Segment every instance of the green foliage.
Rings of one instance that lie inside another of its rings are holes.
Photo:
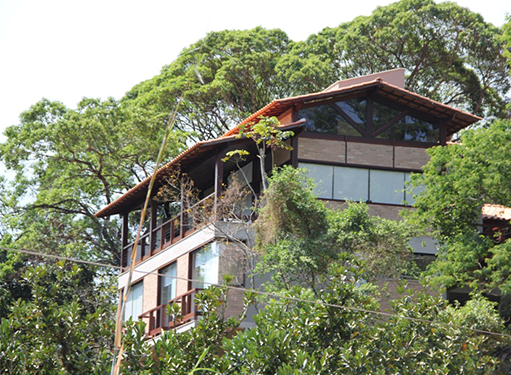
[[[46,252],[50,249],[54,252],[84,256],[118,263],[119,233],[119,224],[116,220],[106,221],[97,219],[92,215],[103,206],[110,203],[120,194],[142,178],[147,177],[153,167],[152,156],[156,154],[162,132],[143,123],[137,113],[113,100],[83,99],[75,110],[68,109],[58,102],[53,102],[43,99],[21,115],[19,124],[5,129],[6,142],[0,145],[0,156],[8,168],[16,173],[12,188],[2,190],[3,211],[8,219],[3,222],[7,231],[18,236],[13,246]],[[166,154],[173,155],[183,148],[178,142],[180,134],[176,132],[174,141]]]
[[[272,282],[266,286],[271,290],[289,289],[296,284],[306,287],[310,287],[317,293],[316,285],[331,263],[338,261],[342,253],[356,254],[364,260],[365,279],[397,277],[405,273],[409,273],[412,268],[411,251],[407,244],[410,232],[404,223],[369,216],[368,207],[361,203],[348,203],[344,210],[328,210],[322,201],[315,198],[313,180],[306,178],[306,170],[286,166],[274,172],[270,180],[270,185],[264,196],[264,203],[254,226],[259,250],[262,254],[262,259],[256,268],[258,272],[272,274]]]
[[[384,7],[379,7],[369,16],[361,16],[335,28],[327,28],[303,42],[294,43],[289,53],[281,59],[277,67],[280,73],[289,79],[294,90],[292,94],[301,94],[327,87],[340,78],[351,78],[371,73],[398,68],[406,68],[405,88],[433,99],[468,111],[475,114],[489,114],[501,117],[506,117],[506,96],[509,89],[509,68],[503,55],[503,47],[500,37],[501,31],[493,25],[486,23],[480,15],[451,2],[436,3],[432,0],[403,0]]]
[[[86,269],[60,262],[53,265],[46,264],[32,267],[24,274],[24,278],[31,291],[31,298],[27,300],[19,300],[13,304],[11,313],[8,318],[2,318],[0,324],[0,363],[1,373],[16,374],[36,373],[53,374],[103,374],[108,371],[114,324],[112,319],[113,311],[109,299],[98,295],[92,288],[91,280],[92,274]]]
[[[461,142],[447,147],[436,147],[429,150],[431,160],[424,168],[424,174],[413,175],[413,186],[424,185],[425,189],[417,198],[415,205],[417,210],[410,215],[410,219],[435,237],[442,245],[436,262],[431,265],[430,273],[437,282],[449,287],[457,285],[486,290],[498,287],[505,293],[511,292],[509,253],[509,242],[499,243],[492,238],[485,237],[480,234],[481,224],[480,212],[483,204],[498,204],[511,207],[511,190],[509,184],[511,177],[511,155],[509,149],[511,138],[511,121],[506,120],[495,121],[489,128],[480,128],[463,132],[461,136]]]
[[[178,129],[193,132],[196,140],[210,139],[219,136],[274,99],[287,96],[289,91],[287,81],[281,78],[275,70],[276,65],[283,54],[287,52],[290,41],[284,32],[278,29],[268,30],[258,27],[251,30],[228,30],[210,33],[203,39],[187,47],[178,59],[163,68],[160,74],[149,80],[136,85],[122,101],[133,103],[142,111],[162,119],[168,112],[168,107],[173,107],[178,97],[184,92],[184,100],[180,108],[176,125]]]
[[[187,374],[195,370],[204,373],[239,374],[413,374],[492,374],[505,372],[494,355],[509,343],[505,339],[473,332],[470,328],[503,332],[505,327],[490,302],[480,297],[464,306],[448,306],[446,300],[417,292],[403,296],[392,303],[393,316],[382,318],[376,313],[378,306],[372,294],[375,288],[363,281],[364,272],[354,256],[344,253],[338,262],[331,264],[325,275],[328,287],[319,289],[316,297],[306,288],[296,286],[282,293],[284,298],[270,298],[263,309],[254,317],[253,327],[245,330],[236,330],[241,321],[233,319],[225,321],[220,317],[225,307],[225,288],[210,288],[197,299],[204,315],[195,328],[178,334],[169,330],[151,345],[143,341],[143,323],[128,325],[123,367],[124,373],[150,374]],[[254,295],[249,293],[245,300],[246,307],[254,302]]]

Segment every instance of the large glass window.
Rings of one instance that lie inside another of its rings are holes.
[[[405,194],[405,199],[407,203],[407,204],[411,205],[415,203],[415,199],[412,197],[415,195],[419,195],[422,190],[424,190],[424,186],[415,187],[410,191],[408,190],[412,187],[411,186],[406,184],[406,183],[410,181],[411,173],[405,173],[405,184],[406,189]]]
[[[380,170],[370,170],[370,202],[383,203],[402,204],[404,199],[404,185],[405,177],[403,172],[399,172]]]
[[[333,168],[335,167],[329,166],[316,164],[300,163],[300,167],[306,168],[308,171],[308,177],[312,178],[316,185],[314,193],[320,198],[330,199],[332,198],[333,180]]]
[[[337,102],[334,104],[340,109],[351,118],[352,121],[359,125],[363,128],[365,128],[366,122],[366,118],[367,104],[365,99],[361,98],[354,98],[356,99],[351,99],[343,101]]]
[[[376,130],[380,128],[385,125],[399,115],[402,111],[392,108],[374,101],[373,104],[373,130]]]
[[[372,131],[376,132],[401,114],[402,110],[391,107],[373,100],[372,111],[368,112],[366,98],[354,98],[346,100],[300,109],[297,113],[299,117],[306,120],[305,128],[310,132],[354,136],[362,136],[367,129],[368,115],[372,120]],[[407,114],[375,136],[376,138],[420,142],[437,143],[440,138],[439,125],[412,116]]]
[[[218,284],[219,268],[218,269],[219,262],[219,249],[218,244],[212,243],[192,253],[191,259],[192,269],[192,288],[206,288],[213,284]]]
[[[413,204],[413,194],[419,194],[422,188],[416,188],[410,193],[405,192],[406,184],[410,177],[410,173],[406,172],[360,168],[333,166],[305,163],[300,163],[299,167],[308,169],[308,177],[312,178],[317,185],[315,191],[317,198],[342,200],[363,201],[368,201],[376,203],[395,204]]]
[[[410,141],[435,143],[439,141],[440,137],[439,125],[415,118],[409,115],[407,115],[384,131],[377,136],[377,138]]]
[[[133,320],[137,320],[139,316],[143,313],[142,308],[143,310],[143,281],[136,284],[132,285],[130,292],[127,299],[125,308],[124,317],[124,321],[129,320],[130,317]]]
[[[334,184],[333,197],[334,199],[358,201],[368,201],[368,196],[369,170],[360,168],[334,167],[334,176],[333,180]]]
[[[299,117],[307,120],[305,127],[306,127],[307,131],[319,133],[323,133],[341,135],[362,136],[354,127],[352,127],[349,123],[338,111],[336,111],[334,106],[339,103],[335,103],[302,109],[297,112]],[[365,129],[365,124],[361,127]]]
[[[167,304],[168,302],[176,297],[177,289],[177,279],[176,281],[177,273],[177,263],[172,263],[172,264],[160,270],[160,284],[159,282],[160,290],[160,304]]]

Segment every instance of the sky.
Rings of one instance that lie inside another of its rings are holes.
[[[60,101],[73,109],[83,96],[104,99],[110,96],[119,99],[136,84],[157,75],[163,66],[172,62],[183,49],[203,37],[209,32],[227,29],[250,29],[257,26],[283,29],[293,41],[303,40],[326,27],[334,27],[361,15],[368,15],[378,6],[386,6],[392,0],[330,1],[301,2],[297,1],[260,0],[256,2],[247,2],[226,0],[186,2],[182,1],[158,0],[133,1],[129,0],[90,0],[86,2],[67,0],[0,0],[0,133],[8,126],[18,123],[19,114],[43,98]],[[511,0],[457,0],[458,4],[483,15],[484,19],[499,27],[504,23],[506,14],[511,11]],[[0,142],[6,138],[0,134]]]

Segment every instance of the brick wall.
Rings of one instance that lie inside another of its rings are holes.
[[[144,277],[143,282],[143,307],[142,312],[144,313],[149,310],[157,306],[158,290],[158,275],[154,274],[149,274]],[[145,318],[144,321],[147,325],[149,323],[149,319]],[[150,329],[146,325],[146,330]]]
[[[351,164],[356,164],[372,166],[389,167],[393,167],[393,147],[389,145],[358,143],[352,142],[348,143],[347,162]]]
[[[345,143],[341,141],[326,140],[310,138],[304,138],[300,137],[298,143],[299,158],[303,159],[332,162],[343,163],[345,162]]]
[[[179,278],[189,279],[189,262],[190,258],[188,252],[177,259],[177,288],[176,295],[178,296],[187,292],[188,290],[188,281]]]
[[[415,169],[420,169],[429,161],[429,157],[425,148],[386,145],[378,144],[354,142],[347,142],[347,153],[345,153],[346,142],[339,140],[330,140],[300,137],[299,140],[299,158],[310,161],[344,163],[359,165],[375,166],[392,168]]]
[[[430,160],[429,156],[424,148],[414,148],[410,147],[396,146],[395,149],[395,168],[420,169]]]

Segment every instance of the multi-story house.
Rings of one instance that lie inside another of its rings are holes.
[[[404,191],[405,183],[413,172],[421,173],[421,167],[428,162],[427,148],[438,145],[445,145],[453,134],[481,119],[478,117],[432,100],[404,89],[404,68],[336,82],[321,92],[275,100],[243,121],[244,125],[259,121],[260,116],[277,116],[282,130],[292,130],[294,134],[288,141],[293,150],[278,149],[274,159],[275,165],[289,165],[308,168],[310,176],[317,182],[316,195],[333,207],[340,207],[348,200],[367,202],[371,214],[397,220],[399,211],[412,202],[412,197]],[[163,184],[169,173],[178,169],[193,180],[201,201],[187,207],[182,198],[179,202],[160,202],[152,199],[147,226],[137,249],[135,269],[130,296],[126,309],[126,317],[145,319],[148,323],[148,335],[153,336],[163,329],[177,327],[183,329],[195,323],[197,316],[193,302],[195,293],[210,283],[220,283],[225,272],[237,274],[237,283],[242,286],[246,279],[238,274],[243,271],[240,261],[224,239],[225,233],[221,228],[196,222],[195,210],[203,210],[205,202],[210,202],[214,210],[232,173],[237,171],[235,164],[221,161],[230,150],[243,149],[251,154],[240,165],[255,194],[261,193],[261,175],[254,142],[250,138],[236,137],[239,127],[216,139],[197,143],[158,170],[154,195]],[[136,216],[144,202],[149,183],[148,178],[96,213],[97,218],[118,214],[122,216],[122,266],[126,268],[119,276],[119,289],[123,290],[128,280],[127,271],[133,250],[130,216]],[[165,315],[165,305],[179,302],[184,319],[178,323],[170,321]],[[241,293],[230,295],[228,315],[238,314],[242,300]],[[416,246],[419,253],[432,254],[436,251],[430,240],[427,247]],[[272,166],[268,159],[266,170]],[[170,276],[161,278],[158,273]],[[417,244],[424,239],[416,239]]]

